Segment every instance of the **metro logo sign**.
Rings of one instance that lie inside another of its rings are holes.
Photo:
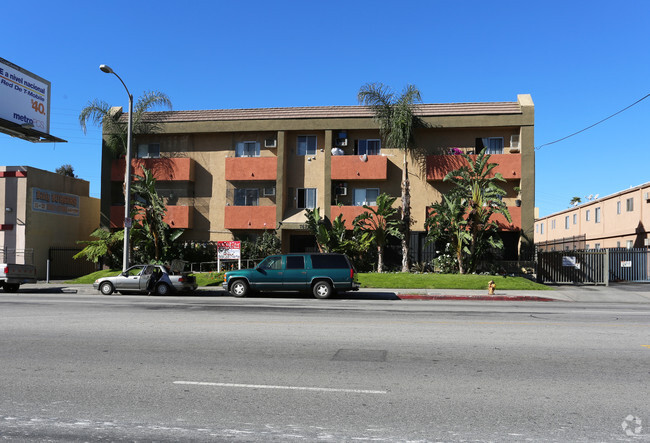
[[[50,82],[1,58],[0,59],[0,118],[22,126],[28,126],[34,130],[49,134],[50,120],[49,116],[50,106],[50,94],[51,86]]]

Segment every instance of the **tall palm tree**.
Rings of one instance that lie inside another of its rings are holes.
[[[411,219],[410,196],[410,184],[408,170],[408,157],[413,151],[415,146],[414,139],[415,128],[420,125],[421,120],[414,114],[416,103],[422,102],[419,90],[413,85],[407,85],[401,95],[397,95],[388,87],[380,83],[370,83],[361,87],[357,97],[360,104],[370,107],[374,114],[375,121],[379,124],[380,133],[388,148],[395,148],[403,151],[403,160],[401,190],[402,256],[402,272],[409,272],[409,243]]]
[[[89,121],[96,126],[102,126],[104,133],[107,137],[107,143],[112,152],[117,156],[126,152],[127,140],[127,122],[121,119],[121,113],[102,100],[94,99],[87,104],[80,113],[78,120],[85,135]],[[166,94],[158,91],[145,91],[135,104],[133,114],[133,122],[132,131],[135,137],[139,134],[149,134],[159,132],[160,127],[156,122],[146,119],[145,114],[155,108],[172,109],[172,102]]]
[[[377,273],[383,273],[383,260],[384,250],[387,243],[388,236],[402,237],[399,228],[400,222],[394,218],[398,211],[392,206],[396,199],[382,192],[376,199],[377,209],[364,204],[363,207],[366,211],[356,217],[353,223],[357,227],[362,231],[370,234],[373,242],[377,245],[378,260],[377,267]]]

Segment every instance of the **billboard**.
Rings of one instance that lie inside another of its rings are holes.
[[[50,128],[50,97],[51,83],[44,79],[26,70],[19,67],[0,57],[0,119],[8,121],[9,125],[49,134]]]

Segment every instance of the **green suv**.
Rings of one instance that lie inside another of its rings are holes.
[[[264,292],[271,291],[291,291],[312,292],[315,298],[323,299],[327,298],[337,291],[359,290],[359,284],[355,279],[355,270],[346,255],[332,253],[328,254],[314,253],[294,253],[296,254],[275,255],[267,257],[256,267],[252,269],[230,271],[225,274],[223,288],[236,297],[245,297],[252,291]]]

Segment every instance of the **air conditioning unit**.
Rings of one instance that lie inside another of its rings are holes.
[[[511,135],[510,142],[510,149],[519,149],[520,147],[519,135]]]
[[[342,183],[338,188],[339,192],[337,193],[341,196],[347,196],[348,188],[347,183]]]
[[[273,187],[267,187],[263,188],[263,196],[273,196],[276,194],[276,190],[275,186],[271,186]]]
[[[348,139],[346,138],[338,138],[336,141],[336,145],[338,146],[345,147],[348,145]]]
[[[277,140],[275,139],[265,139],[264,144],[265,148],[276,148],[277,146]]]

